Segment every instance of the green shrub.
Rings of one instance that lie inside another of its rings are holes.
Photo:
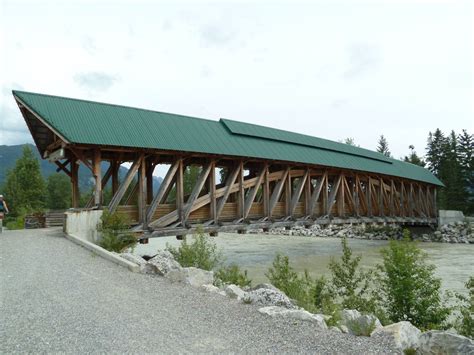
[[[166,249],[173,255],[176,261],[178,261],[181,266],[186,267],[195,267],[206,270],[212,270],[222,263],[222,254],[217,249],[216,245],[209,238],[204,236],[203,232],[199,231],[192,243],[188,243],[186,238],[177,249],[167,244]]]
[[[357,336],[370,336],[373,331],[374,331],[376,327],[376,323],[374,319],[368,324],[362,324],[360,323],[356,320],[349,320],[348,323],[348,328],[351,329],[352,333]]]
[[[232,263],[231,265],[220,268],[214,275],[215,280],[214,283],[217,287],[224,284],[234,284],[242,287],[246,286],[250,286],[251,282],[247,275],[247,270],[241,271],[238,265]]]
[[[13,230],[24,229],[25,225],[25,216],[19,216],[19,217],[11,219],[10,219],[7,221],[6,222],[5,227],[10,230]]]
[[[380,291],[383,297],[388,315],[392,322],[409,321],[420,329],[434,329],[444,327],[446,319],[449,314],[450,309],[442,304],[440,292],[441,280],[434,276],[435,265],[426,264],[426,254],[419,249],[415,242],[410,241],[410,234],[408,230],[404,230],[404,239],[400,241],[390,241],[389,247],[382,250],[383,264],[378,267],[382,273],[380,277]]]
[[[314,292],[312,296],[312,290],[313,282],[309,276],[308,272],[305,270],[304,275],[300,276],[294,271],[289,264],[289,260],[288,256],[277,254],[272,264],[272,268],[265,274],[272,284],[287,295],[291,299],[295,300],[298,306],[302,307],[311,312],[315,310],[315,306],[312,297]]]
[[[101,237],[99,241],[100,246],[109,251],[120,252],[129,247],[135,247],[137,240],[130,231],[129,233],[130,223],[126,216],[118,213],[110,213],[105,209],[101,218],[101,222],[98,226],[98,229],[101,233]]]
[[[459,304],[458,308],[460,313],[455,322],[455,327],[458,332],[463,335],[474,339],[474,277],[471,276],[465,285],[468,290],[469,296],[467,297],[463,295],[457,294],[456,296],[460,304]]]
[[[342,246],[343,254],[339,262],[331,258],[329,265],[332,277],[330,284],[331,294],[337,296],[343,308],[354,309],[365,312],[375,312],[377,306],[377,302],[376,298],[372,296],[371,291],[374,279],[372,270],[365,272],[361,270],[359,265],[361,260],[361,256],[352,257],[352,251],[348,245],[346,238],[344,237],[341,242]]]

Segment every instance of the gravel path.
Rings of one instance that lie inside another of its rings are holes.
[[[40,230],[4,231],[0,236],[0,353],[27,352],[41,353],[46,352],[87,353],[110,352],[127,353],[218,353],[227,352],[250,353],[274,352],[349,353],[395,353],[388,338],[378,338],[356,337],[328,331],[318,331],[310,323],[277,321],[259,314],[254,306],[242,304],[218,295],[208,294],[181,284],[172,284],[167,280],[156,276],[136,274],[99,257],[65,239],[58,228]]]

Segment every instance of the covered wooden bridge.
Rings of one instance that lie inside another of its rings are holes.
[[[436,188],[443,184],[426,169],[385,156],[379,153],[319,138],[226,119],[215,121],[122,106],[19,91],[13,91],[13,95],[42,156],[53,162],[70,177],[72,184],[72,203],[77,209],[79,200],[78,168],[90,169],[95,180],[95,187],[87,208],[107,208],[130,216],[134,229],[144,231],[146,236],[183,235],[193,232],[198,226],[211,233],[222,231],[243,231],[254,228],[335,223],[381,222],[428,225],[437,223]],[[187,166],[199,166],[199,175],[190,191],[185,191],[183,177]],[[169,168],[158,190],[153,192],[153,173],[158,164],[168,164]],[[113,197],[107,206],[103,206],[103,190],[110,179]],[[125,178],[119,181],[118,170],[122,163],[132,163]],[[216,182],[216,172],[222,170],[223,182]],[[109,162],[107,171],[101,171],[102,161]]]

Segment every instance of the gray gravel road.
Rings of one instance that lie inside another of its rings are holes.
[[[309,323],[277,321],[259,314],[254,306],[242,304],[218,295],[211,295],[181,284],[175,284],[156,276],[136,274],[99,257],[65,239],[60,229],[50,229],[19,231],[4,231],[0,236],[0,353],[40,353],[49,352],[84,353],[114,352],[119,353],[220,353],[224,352],[251,353],[273,352],[350,353],[387,353],[394,352],[389,339],[358,337],[340,334],[330,331],[318,331]]]

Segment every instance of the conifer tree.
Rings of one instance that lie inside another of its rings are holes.
[[[458,135],[458,140],[459,160],[461,168],[461,172],[466,190],[467,196],[467,202],[466,211],[471,214],[474,213],[474,136],[470,134],[464,129],[461,134]]]
[[[409,155],[404,157],[404,161],[409,163],[423,167],[426,165],[426,164],[416,153],[414,145],[409,145],[410,153]]]
[[[388,157],[391,157],[391,154],[389,150],[388,143],[384,135],[381,135],[379,139],[378,144],[376,151]]]
[[[5,199],[8,203],[12,216],[18,216],[21,212],[26,211],[37,210],[43,208],[46,200],[46,194],[45,183],[40,171],[39,161],[35,158],[30,147],[25,145],[23,149],[23,155],[17,160],[13,169],[7,172],[7,178],[5,184]]]

